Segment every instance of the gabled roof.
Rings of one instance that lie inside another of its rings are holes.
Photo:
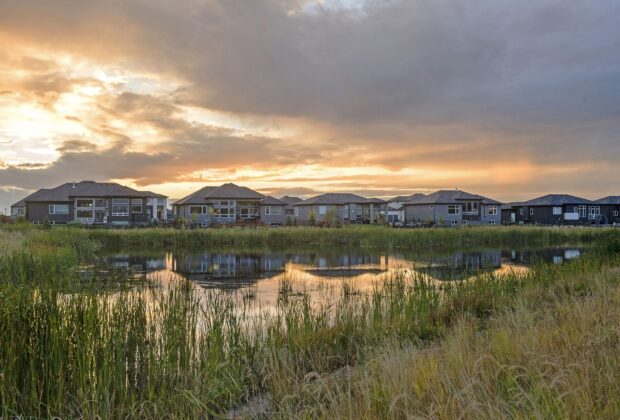
[[[401,202],[403,203],[413,199],[425,196],[425,194],[419,193],[414,193],[416,194],[409,195],[405,195],[397,196],[391,199],[387,200],[388,203]]]
[[[377,198],[366,198],[355,194],[347,193],[326,193],[292,204],[296,206],[309,205],[334,205],[357,204],[380,204],[385,203],[385,201]]]
[[[609,205],[620,205],[620,196],[610,196],[596,200],[594,201],[598,204]]]
[[[290,205],[298,202],[303,201],[301,198],[293,196],[283,196],[285,197],[281,197],[280,200]]]
[[[257,192],[257,191],[231,183],[227,183],[220,186],[207,186],[175,202],[173,206],[179,205],[206,204],[211,200],[229,199],[232,200],[262,200],[266,196]]]
[[[434,204],[448,204],[461,203],[464,201],[480,201],[484,204],[502,204],[499,202],[480,195],[474,194],[459,190],[440,190],[430,194],[414,197],[405,203],[405,205]]]
[[[36,201],[36,197],[46,191],[48,190],[46,189],[41,189],[33,193],[22,199],[16,203],[11,206],[11,208],[18,207],[25,207],[26,205],[26,201],[33,200],[31,201]]]
[[[279,199],[275,198],[271,196],[265,196],[261,201],[261,205],[278,206],[286,206],[289,205],[285,202]]]
[[[178,200],[173,203],[173,206],[179,205],[194,204],[205,204],[206,200],[205,198],[208,193],[218,187],[212,186],[207,186]]]
[[[574,196],[567,194],[550,194],[543,196],[527,201],[522,204],[525,206],[560,206],[568,204],[579,204],[583,205],[592,204],[593,201],[579,197]]]
[[[166,196],[161,194],[155,193],[151,191],[144,191],[144,193],[148,195],[149,198],[169,198]]]
[[[227,183],[213,189],[206,194],[205,198],[209,199],[255,199],[259,200],[265,197],[264,195],[247,187],[239,186],[235,184],[231,183]]]
[[[83,197],[150,197],[150,193],[136,190],[116,183],[101,183],[93,181],[82,181],[77,183],[66,183],[54,188],[40,190],[25,199],[26,202],[43,202],[66,201],[71,201],[72,198]]]
[[[523,206],[523,203],[521,202],[508,202],[510,203],[506,203],[502,204],[502,209],[514,209],[515,207],[519,207]]]

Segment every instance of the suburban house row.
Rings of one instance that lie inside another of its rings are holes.
[[[449,226],[517,224],[573,225],[598,224],[620,224],[620,195],[593,201],[568,195],[549,195],[524,202],[503,204],[493,199],[459,190],[442,190],[429,194],[417,194],[395,197],[390,200],[364,197],[349,193],[326,193],[307,199],[286,196],[279,198],[272,197],[246,187],[228,183],[218,186],[207,186],[173,203],[170,212],[168,197],[148,191],[139,191],[119,184],[82,181],[66,183],[54,188],[38,190],[11,206],[11,216],[25,218],[32,223],[105,225],[110,226],[136,226],[167,222],[171,219],[188,225],[208,227],[218,225],[243,224],[262,224],[267,225],[340,223],[345,224],[371,224],[386,223],[398,226]]]

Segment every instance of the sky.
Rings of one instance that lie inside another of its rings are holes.
[[[497,0],[211,0],[0,0],[0,212],[32,191],[76,180],[111,181],[180,198],[206,185],[234,182],[276,196],[345,191],[383,198],[455,187],[504,201],[521,200],[548,193],[567,193],[593,198],[620,194],[620,1]]]

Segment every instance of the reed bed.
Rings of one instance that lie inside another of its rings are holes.
[[[387,417],[468,415],[529,417],[543,414],[572,416],[588,410],[609,417],[620,412],[611,400],[618,388],[618,376],[602,368],[617,368],[617,356],[609,353],[617,339],[617,316],[620,239],[605,231],[560,234],[596,237],[595,248],[587,257],[560,266],[538,265],[525,273],[485,274],[468,281],[440,283],[406,270],[391,273],[368,292],[358,292],[351,284],[332,291],[341,297],[331,304],[313,305],[305,291],[294,289],[294,279],[282,279],[278,310],[257,316],[244,310],[245,297],[198,291],[184,279],[165,287],[133,282],[129,275],[119,288],[105,288],[106,282],[119,282],[119,273],[80,270],[112,238],[140,242],[130,235],[149,235],[140,231],[96,233],[66,229],[28,232],[18,248],[0,256],[0,417],[220,417],[232,412],[246,417]],[[562,394],[580,378],[588,380],[578,389],[586,408],[581,411]],[[556,345],[558,354],[545,377],[534,375],[542,367]],[[571,363],[590,363],[574,378]],[[494,363],[476,359],[477,352],[493,356]],[[596,319],[604,319],[603,328],[588,330]],[[580,313],[591,317],[569,329]],[[529,328],[539,331],[530,341],[525,340]],[[530,348],[540,353],[527,365]],[[256,397],[268,402],[253,409]],[[556,333],[546,341],[544,328]],[[463,406],[474,393],[471,407]],[[571,350],[589,350],[576,356]]]

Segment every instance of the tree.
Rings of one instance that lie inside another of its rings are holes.
[[[311,226],[314,226],[316,223],[316,215],[314,211],[312,209],[309,213],[308,217],[308,221]]]

